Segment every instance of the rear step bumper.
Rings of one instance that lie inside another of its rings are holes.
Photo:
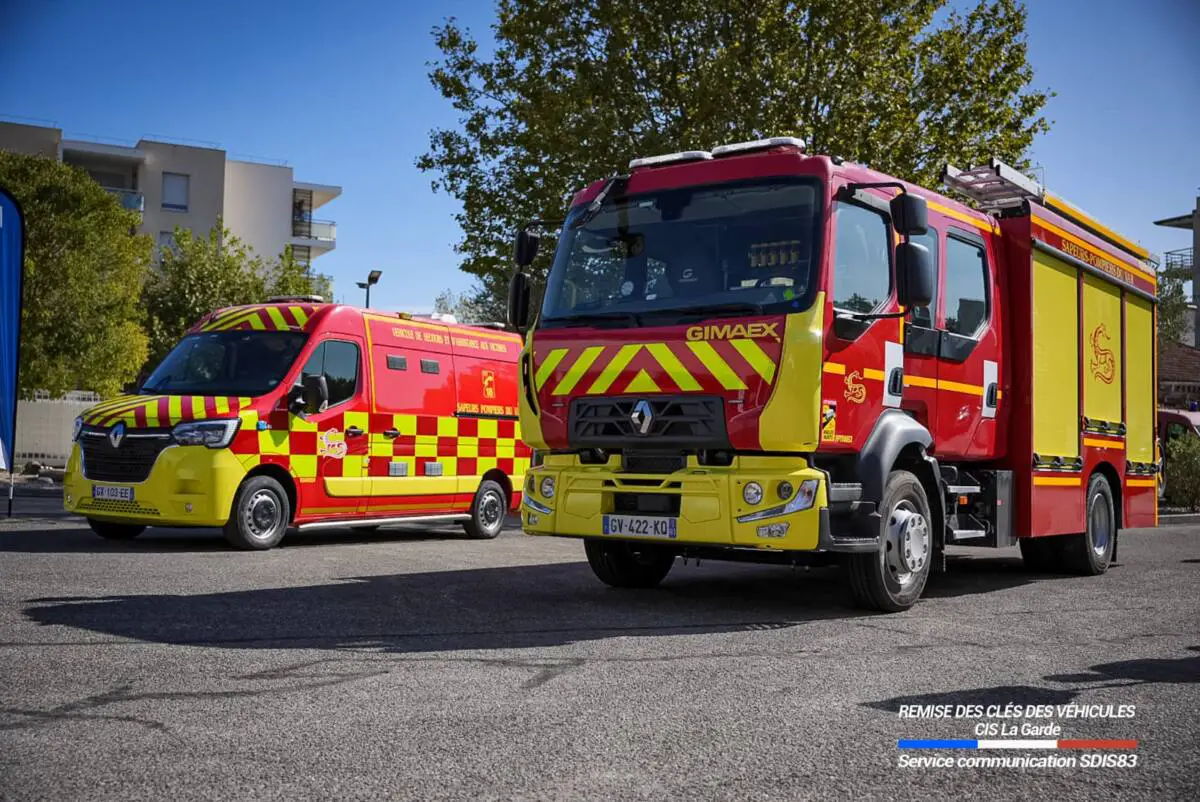
[[[838,515],[836,507],[832,516],[830,508],[822,509],[818,549],[825,551],[843,553],[867,553],[877,551],[880,547],[880,516],[871,503],[855,502],[849,505],[838,505],[847,509],[843,514]],[[837,533],[834,530],[835,521],[837,526]]]

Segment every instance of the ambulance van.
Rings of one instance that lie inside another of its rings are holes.
[[[500,330],[298,299],[272,299],[268,303],[218,310],[195,325],[135,393],[103,402],[76,420],[73,451],[65,479],[65,509],[85,517],[96,534],[109,539],[133,539],[148,527],[220,527],[234,547],[268,550],[290,529],[371,528],[392,523],[460,522],[472,538],[493,538],[501,531],[507,513],[518,508],[530,451],[521,441],[517,402],[520,337]]]

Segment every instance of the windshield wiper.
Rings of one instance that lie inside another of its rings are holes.
[[[628,181],[629,176],[614,176],[604,185],[582,214],[570,223],[570,228],[575,229],[584,226],[598,215],[605,201],[615,186],[622,190]]]
[[[568,326],[582,326],[591,323],[618,322],[623,320],[635,327],[642,327],[642,322],[639,316],[632,312],[621,312],[587,313],[559,318],[550,318],[545,321]]]
[[[669,313],[679,315],[686,318],[699,318],[715,316],[736,315],[760,315],[764,312],[760,305],[744,302],[728,302],[724,303],[698,306],[685,309],[669,310]],[[668,309],[663,311],[668,314]]]

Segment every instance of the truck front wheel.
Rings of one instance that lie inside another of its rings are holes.
[[[267,550],[277,545],[284,535],[291,519],[289,497],[281,484],[271,476],[257,475],[244,481],[236,494],[230,518],[224,528],[225,538],[236,548],[248,550]]]
[[[1097,472],[1089,480],[1086,501],[1086,532],[1061,537],[1061,550],[1059,556],[1063,567],[1067,572],[1082,575],[1099,575],[1106,571],[1111,561],[1117,536],[1116,518],[1112,493],[1107,479]]]
[[[590,566],[597,577],[603,582],[613,587],[642,589],[655,587],[665,578],[673,566],[676,555],[673,551],[654,544],[645,544],[590,539],[585,541],[585,551]]]
[[[847,555],[846,565],[851,587],[856,602],[860,607],[886,612],[899,612],[909,609],[919,598],[926,584],[932,561],[934,541],[929,504],[923,487],[915,475],[907,471],[899,470],[889,475],[883,494],[880,545],[877,552]]]

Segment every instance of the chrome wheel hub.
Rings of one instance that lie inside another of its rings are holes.
[[[246,519],[251,535],[261,540],[271,535],[279,524],[281,511],[278,499],[271,493],[265,490],[260,490],[249,499],[246,505]]]
[[[901,585],[911,582],[914,576],[924,568],[928,561],[930,550],[930,533],[928,523],[908,500],[901,502],[895,506],[888,517],[885,550],[886,565],[893,578]]]
[[[1111,525],[1112,517],[1108,506],[1103,495],[1097,493],[1091,499],[1089,513],[1089,528],[1091,532],[1092,548],[1097,556],[1103,558],[1107,551],[1111,535]]]
[[[499,494],[493,491],[487,491],[480,500],[479,509],[480,523],[489,531],[496,529],[502,524],[504,513],[504,503]]]

